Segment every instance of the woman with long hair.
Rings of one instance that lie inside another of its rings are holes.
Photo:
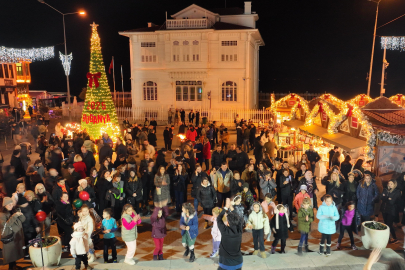
[[[361,216],[362,222],[366,221],[370,221],[372,216],[374,215],[374,205],[376,201],[379,197],[379,192],[378,188],[369,174],[365,174],[363,181],[359,185],[356,192],[357,197],[358,201],[357,208]]]
[[[384,222],[390,229],[390,232],[392,237],[389,242],[392,243],[398,243],[397,237],[395,232],[395,228],[393,224],[397,213],[397,208],[399,204],[401,196],[401,191],[397,189],[397,180],[390,180],[388,183],[387,188],[384,189],[380,197],[382,201],[381,207],[381,211],[383,216]]]
[[[360,170],[364,175],[364,168],[362,166],[364,162],[365,161],[361,158],[358,158],[354,164],[352,170],[356,170],[354,169]]]
[[[329,179],[326,182],[324,177],[323,181],[322,179],[322,184],[325,185],[326,189],[326,194],[327,194],[331,195],[336,206],[337,207],[341,206],[342,200],[342,191],[339,176],[339,174],[334,172],[334,173],[331,174]]]
[[[3,264],[9,264],[9,269],[18,269],[16,265],[16,261],[24,257],[24,235],[23,231],[22,224],[25,220],[25,216],[21,212],[17,212],[13,209],[14,205],[13,199],[9,197],[5,197],[3,200],[3,207],[0,213],[0,229],[2,233],[1,239],[10,239],[7,242],[3,241],[3,248],[2,252],[3,256]]]
[[[303,155],[302,153],[301,160],[296,164],[298,164],[297,169],[300,169],[302,164],[305,164],[306,166],[306,170],[311,170],[311,164],[307,157],[308,156],[304,153]]]
[[[177,164],[176,167],[175,171],[175,175],[173,177],[173,183],[175,194],[176,207],[176,211],[177,213],[181,213],[181,209],[182,205],[184,202],[184,194],[186,186],[186,182],[188,181],[188,175],[185,169],[182,164]]]
[[[40,183],[35,186],[35,193],[41,203],[41,210],[45,212],[47,216],[45,220],[42,222],[44,231],[43,235],[49,236],[50,232],[51,220],[51,214],[54,208],[55,204],[53,198],[50,193],[46,191],[45,186]]]
[[[170,199],[170,180],[169,176],[166,172],[165,167],[161,166],[160,166],[154,178],[154,184],[156,187],[154,197],[154,203],[156,207],[162,207],[166,206]]]

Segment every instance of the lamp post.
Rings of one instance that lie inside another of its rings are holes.
[[[375,24],[374,29],[373,39],[373,43],[371,57],[369,74],[368,78],[368,82],[367,95],[370,96],[370,91],[372,74],[373,62],[374,53],[375,43],[376,31],[377,27],[377,23],[379,7],[381,0],[368,0],[368,1],[377,3],[376,14]]]
[[[84,15],[87,14],[83,11],[68,13],[63,13],[58,10],[47,3],[43,0],[39,0],[37,1],[48,6],[62,15],[63,19],[63,23],[64,39],[65,56],[67,56],[67,48],[66,39],[65,20],[65,15],[69,15],[76,14]],[[69,77],[69,73],[68,75],[66,71],[67,90],[68,106],[69,121],[71,121],[71,109],[70,92]]]

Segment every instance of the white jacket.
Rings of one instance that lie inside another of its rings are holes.
[[[264,233],[265,235],[269,234],[270,230],[269,220],[266,214],[263,217],[263,213],[261,208],[260,211],[257,213],[254,211],[251,212],[248,219],[247,225],[252,225],[254,230],[260,230],[264,228]]]
[[[70,250],[72,255],[83,255],[88,253],[89,251],[89,244],[88,240],[89,238],[87,234],[83,232],[75,232],[72,234],[72,238],[70,242]]]
[[[218,227],[217,220],[217,219],[210,215],[203,215],[203,218],[209,221],[213,222],[213,226],[211,230],[211,234],[213,239],[213,241],[221,241],[221,233]]]
[[[80,219],[80,221],[82,224],[85,230],[84,233],[86,233],[90,238],[94,230],[94,221],[90,214],[85,217],[82,216]]]

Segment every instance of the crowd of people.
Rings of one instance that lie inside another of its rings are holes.
[[[405,198],[405,173],[395,180],[391,180],[381,194],[375,182],[375,177],[371,172],[363,170],[361,158],[352,164],[349,155],[341,165],[336,157],[339,150],[336,146],[330,153],[331,162],[329,173],[320,180],[327,190],[318,207],[318,188],[314,174],[316,163],[321,159],[312,145],[297,164],[291,165],[277,156],[277,146],[271,126],[262,128],[260,132],[253,122],[235,118],[237,138],[236,144],[230,143],[228,129],[223,125],[200,123],[199,113],[189,115],[188,126],[185,121],[185,113],[181,111],[168,116],[171,122],[163,131],[164,147],[157,150],[156,121],[146,119],[143,125],[131,124],[127,118],[124,122],[124,134],[114,142],[107,134],[95,141],[84,130],[70,138],[62,132],[62,125],[58,122],[47,140],[47,129],[33,136],[37,142],[35,148],[40,158],[30,163],[27,152],[19,143],[15,148],[2,180],[3,209],[0,215],[4,261],[13,269],[17,260],[27,255],[21,248],[40,233],[49,235],[51,222],[56,219],[58,231],[61,236],[64,252],[70,252],[76,261],[76,270],[83,262],[86,268],[95,258],[93,238],[103,234],[104,250],[103,259],[106,263],[111,249],[113,262],[117,262],[116,233],[119,229],[127,248],[125,263],[135,265],[134,256],[136,251],[137,227],[142,221],[142,217],[149,216],[152,227],[151,235],[155,244],[152,260],[164,260],[164,239],[167,234],[165,221],[171,212],[180,219],[181,241],[190,262],[195,260],[196,239],[199,233],[198,211],[203,214],[204,229],[211,229],[213,248],[210,257],[219,257],[219,269],[240,269],[243,264],[241,249],[242,233],[252,233],[255,255],[266,257],[264,241],[274,235],[270,253],[274,254],[279,243],[281,247],[280,252],[284,253],[289,233],[295,230],[301,233],[298,254],[309,251],[308,238],[313,220],[318,219],[318,231],[322,234],[318,254],[331,255],[331,235],[340,232],[336,249],[342,249],[341,243],[345,230],[349,234],[352,249],[357,249],[352,233],[358,233],[360,223],[378,216],[378,210],[374,207],[377,202],[381,202],[380,211],[386,224],[390,227],[391,243],[397,243],[395,223],[400,226],[400,213],[403,213]],[[179,126],[179,134],[185,134],[179,147],[172,151],[175,124]],[[46,219],[40,223],[34,216],[40,211],[46,212]],[[87,192],[88,199],[78,203],[83,191]],[[13,241],[5,243],[8,234],[13,234]],[[43,119],[38,119],[37,126],[44,125]],[[248,158],[251,150],[255,158]]]

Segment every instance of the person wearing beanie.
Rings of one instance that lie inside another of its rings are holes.
[[[25,216],[20,212],[14,212],[13,209],[14,203],[13,199],[9,197],[5,197],[3,200],[2,209],[0,212],[0,229],[2,233],[2,238],[5,239],[9,238],[12,234],[14,238],[9,240],[13,240],[7,243],[3,243],[3,248],[2,252],[3,256],[3,264],[9,264],[9,269],[17,269],[16,261],[24,257],[24,252],[23,248],[24,244],[24,235],[23,231],[22,224],[25,220]]]
[[[242,200],[245,205],[247,209],[250,209],[253,204],[254,200],[253,196],[249,188],[249,183],[247,183],[245,182],[242,187],[243,187],[242,198]]]
[[[302,203],[305,198],[309,198],[310,200],[310,196],[307,193],[307,186],[305,185],[301,185],[300,188],[300,192],[296,195],[293,203],[295,208],[296,208],[297,214],[301,207]]]
[[[90,236],[85,232],[85,229],[80,221],[75,224],[74,225],[74,231],[72,235],[71,234],[72,238],[70,241],[70,247],[71,247],[70,251],[73,258],[75,258],[75,262],[76,270],[79,270],[81,267],[81,263],[82,261],[86,269],[93,269],[92,267],[88,265],[88,261],[87,254],[89,251],[89,240]]]
[[[25,216],[25,220],[22,224],[24,235],[25,246],[26,245],[28,245],[28,241],[29,241],[35,238],[37,233],[41,231],[39,222],[36,220],[35,215],[37,213],[34,213],[27,200],[24,196],[19,196],[18,199],[17,203],[17,207],[20,208],[21,213]],[[29,259],[28,251],[27,249],[25,257]]]

